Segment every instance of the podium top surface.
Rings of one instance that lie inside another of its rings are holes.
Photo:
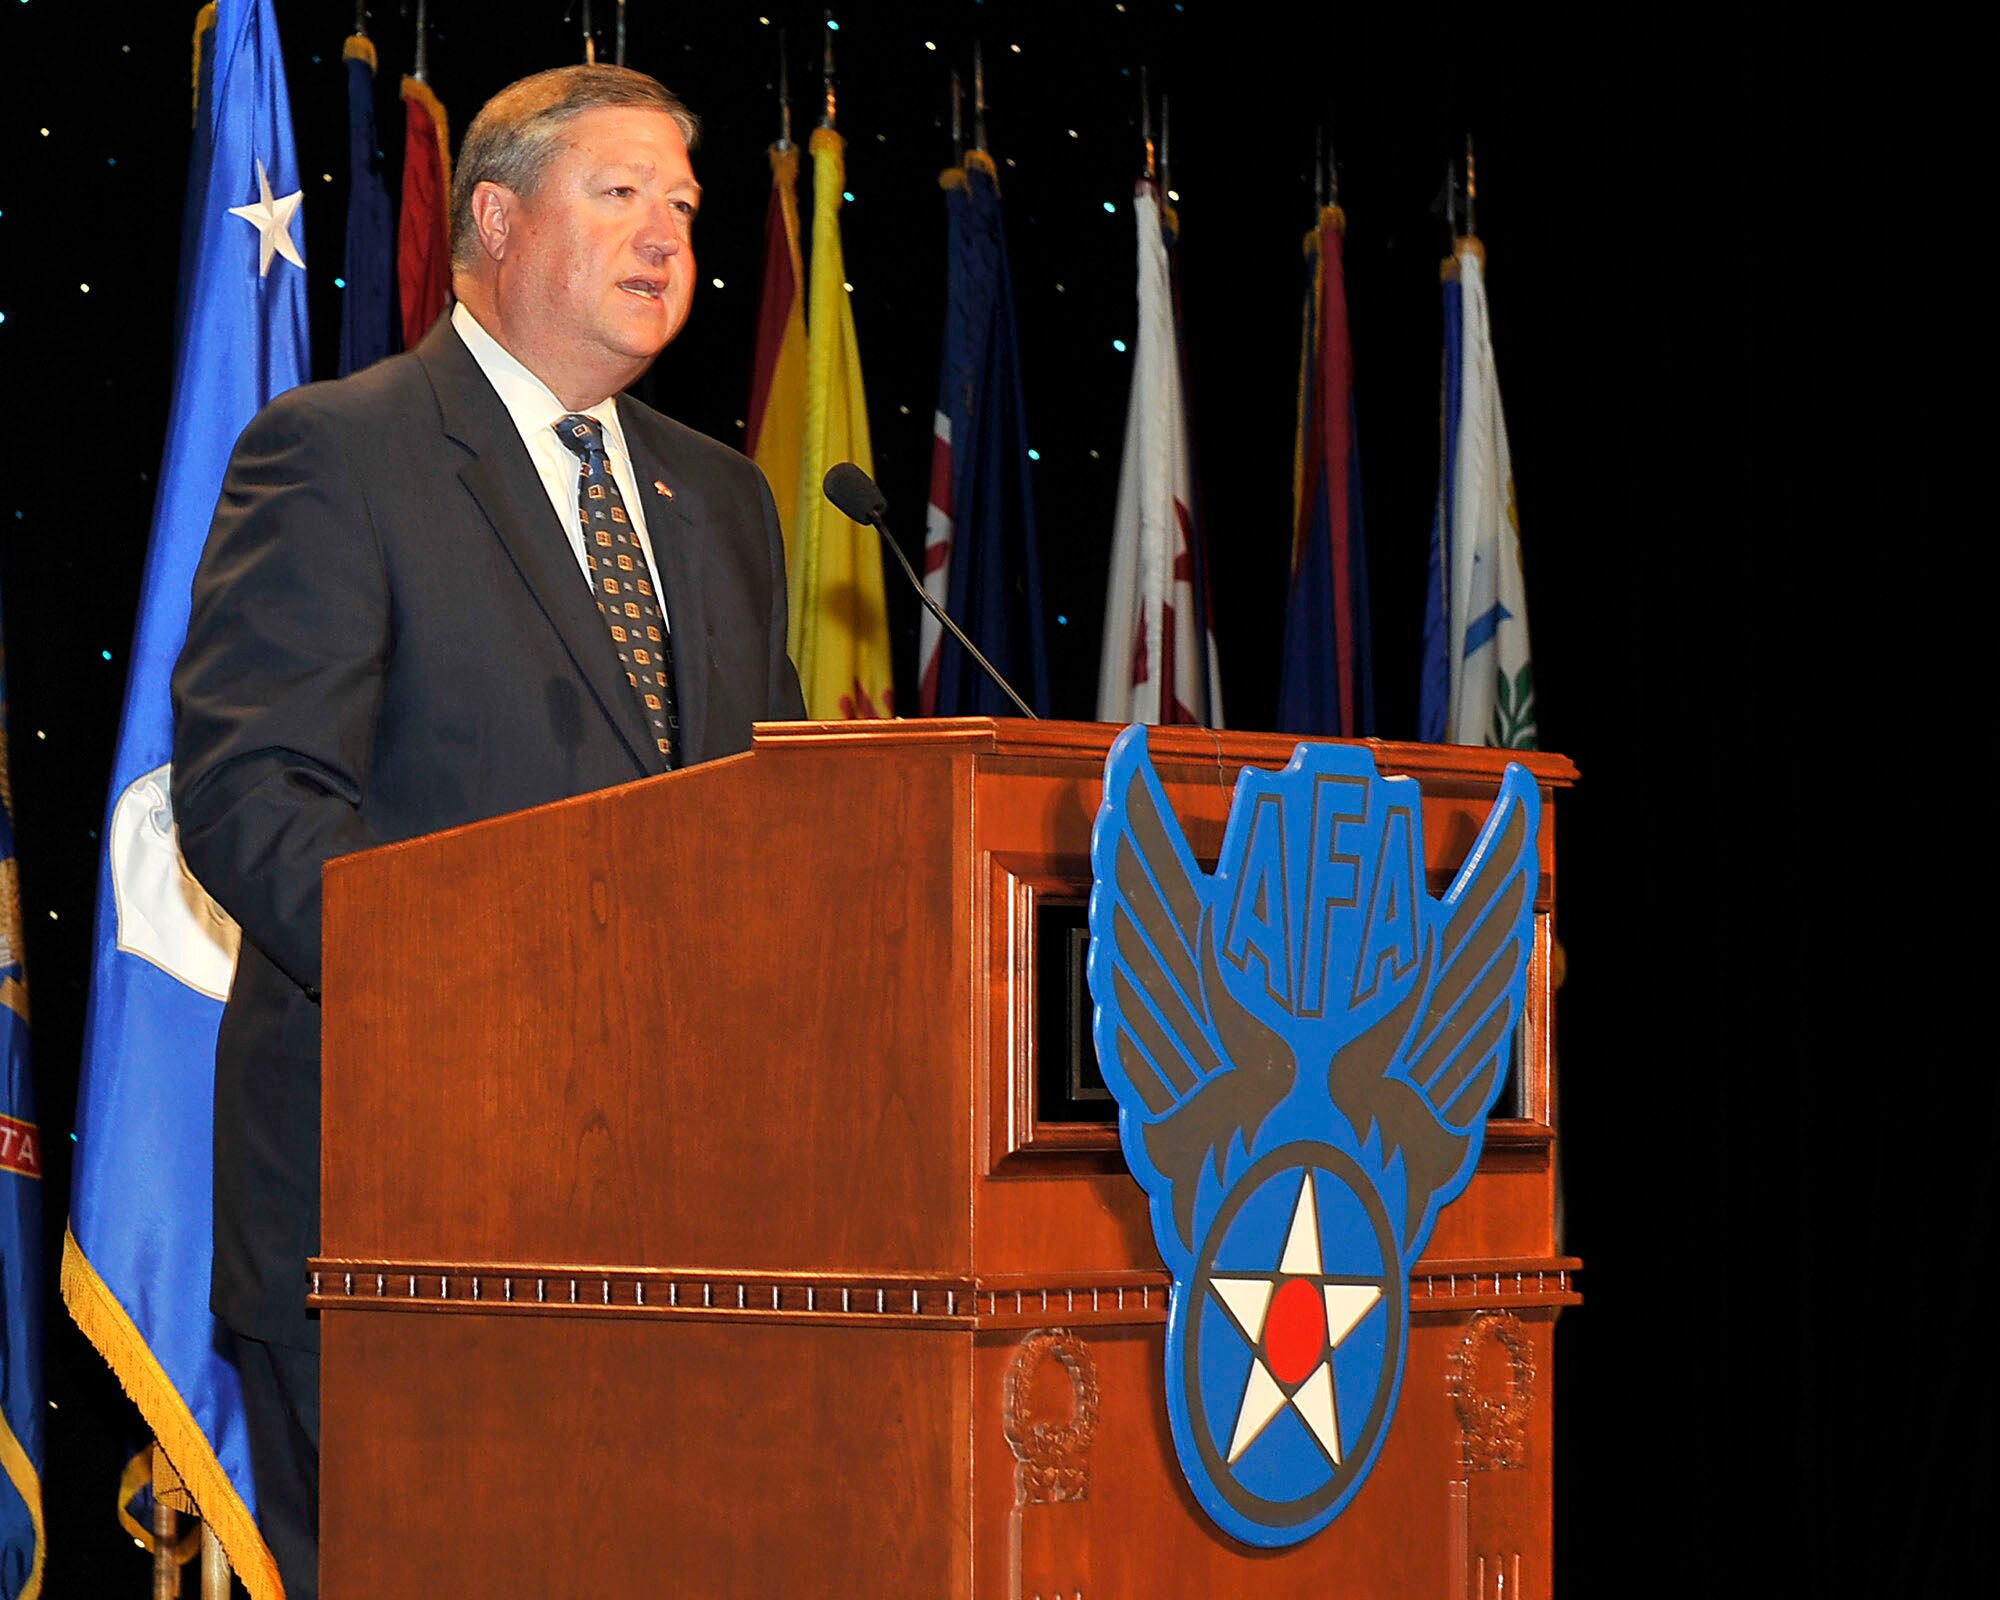
[[[754,729],[755,750],[855,744],[941,746],[969,749],[972,753],[1017,758],[1079,758],[1101,763],[1125,724],[1018,718],[959,717],[881,720],[760,723]],[[1300,743],[1357,744],[1372,750],[1379,767],[1421,778],[1428,776],[1497,779],[1510,761],[1522,764],[1544,787],[1569,787],[1577,781],[1578,769],[1569,758],[1558,753],[1369,739],[1324,739],[1286,733],[1219,730],[1187,725],[1150,725],[1148,741],[1156,760],[1215,760],[1227,765],[1282,766]]]

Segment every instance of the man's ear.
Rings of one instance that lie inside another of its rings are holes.
[[[492,181],[482,181],[474,187],[471,203],[473,225],[483,254],[496,262],[504,258],[519,198],[510,188]]]

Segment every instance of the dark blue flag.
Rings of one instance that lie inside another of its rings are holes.
[[[1308,241],[1298,421],[1295,439],[1295,510],[1292,585],[1287,609],[1276,729],[1310,735],[1364,737],[1376,734],[1368,574],[1353,393],[1353,367],[1344,282],[1344,216],[1338,206],[1327,206]]]
[[[926,587],[1039,714],[1047,714],[1049,674],[1026,418],[1006,242],[994,164],[984,151],[971,151],[963,168],[945,173],[948,221],[948,287],[924,567]],[[924,715],[1013,715],[1013,706],[926,612],[920,638],[920,709]]]
[[[379,147],[375,102],[376,53],[372,41],[359,33],[346,39],[343,52],[348,82],[350,182],[346,228],[341,332],[338,374],[345,376],[392,354],[396,305],[394,220],[384,174],[384,155]]]
[[[44,1556],[41,1478],[44,1461],[42,1366],[43,1273],[41,1148],[29,1058],[28,1008],[7,762],[4,655],[0,655],[0,1600],[19,1600],[40,1593]]]

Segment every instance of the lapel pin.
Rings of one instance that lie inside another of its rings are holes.
[[[653,482],[653,486],[658,494],[670,500],[674,498],[673,492],[663,480],[656,478]]]

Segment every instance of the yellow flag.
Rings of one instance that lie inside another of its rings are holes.
[[[814,204],[808,326],[805,424],[789,565],[790,653],[800,675],[809,716],[825,720],[893,715],[891,661],[885,613],[881,550],[874,529],[851,521],[825,501],[820,488],[827,469],[848,460],[873,475],[872,452],[852,308],[847,292],[839,220],[844,184],[844,140],[829,127],[813,133]]]
[[[806,376],[805,287],[796,192],[800,153],[794,144],[770,147],[773,184],[766,222],[765,259],[753,368],[747,450],[769,481],[783,528],[788,562],[800,559],[793,533],[799,502],[799,472],[805,412]]]

